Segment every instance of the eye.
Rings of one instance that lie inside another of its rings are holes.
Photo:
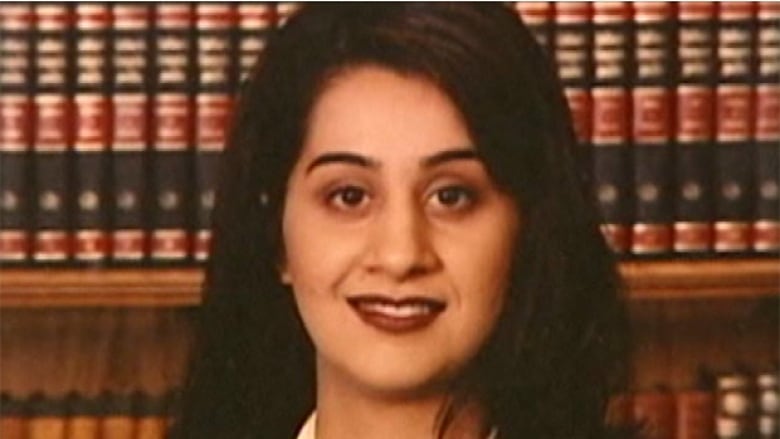
[[[476,200],[476,195],[472,189],[462,186],[453,185],[437,189],[432,195],[431,202],[434,203],[434,207],[439,209],[454,210],[461,210],[470,207]]]
[[[359,208],[366,204],[369,200],[369,196],[366,190],[360,187],[352,185],[347,185],[339,187],[328,193],[328,203],[340,209],[347,210],[354,210]]]

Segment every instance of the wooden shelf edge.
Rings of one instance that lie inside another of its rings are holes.
[[[750,298],[771,297],[780,295],[780,259],[757,258],[751,259],[672,260],[664,261],[625,261],[620,264],[620,271],[628,287],[630,300],[708,299],[731,298]]]
[[[76,268],[0,268],[0,308],[87,307],[154,307],[181,308],[198,306],[201,300],[202,269],[192,267],[184,268],[80,269]],[[629,299],[633,301],[650,300],[687,300],[780,297],[780,259],[765,259],[670,260],[660,261],[625,261],[620,263],[620,271],[627,285]]]
[[[101,269],[58,268],[54,269],[20,268],[0,270],[0,308],[80,307],[193,307],[199,305],[203,273],[199,268],[157,268]]]

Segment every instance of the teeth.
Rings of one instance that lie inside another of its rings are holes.
[[[375,302],[361,303],[360,307],[366,311],[387,315],[387,316],[397,318],[406,318],[427,315],[432,311],[430,306],[423,304],[395,304]]]

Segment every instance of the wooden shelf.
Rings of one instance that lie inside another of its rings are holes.
[[[7,308],[32,307],[83,307],[106,306],[129,307],[188,307],[197,306],[200,301],[200,289],[203,277],[202,270],[195,268],[169,268],[96,269],[62,268],[19,268],[0,270],[0,307]]]
[[[197,268],[80,269],[76,268],[5,268],[0,271],[0,308],[47,307],[193,307],[199,304],[203,272]],[[780,295],[780,259],[718,259],[714,260],[627,261],[621,263],[621,271],[629,288],[630,300],[661,300],[776,297]]]

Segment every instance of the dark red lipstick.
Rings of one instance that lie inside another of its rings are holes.
[[[379,295],[362,295],[348,298],[347,301],[362,321],[379,330],[391,333],[405,333],[422,329],[431,324],[446,308],[445,302],[440,300],[422,297],[407,297],[400,299],[395,299]]]

